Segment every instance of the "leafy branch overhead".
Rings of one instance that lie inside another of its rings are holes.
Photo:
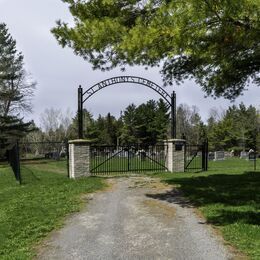
[[[186,79],[194,78],[197,83],[201,85],[207,95],[223,96],[232,100],[242,93],[250,82],[260,84],[259,72],[260,58],[260,4],[259,0],[231,0],[227,1],[217,0],[149,0],[145,1],[141,0],[62,0],[69,5],[70,11],[74,18],[74,25],[70,26],[64,22],[58,21],[56,27],[52,29],[52,32],[63,47],[67,46],[72,48],[76,54],[91,62],[95,69],[107,70],[119,66],[123,69],[125,65],[162,66],[161,71],[165,84],[179,83]]]

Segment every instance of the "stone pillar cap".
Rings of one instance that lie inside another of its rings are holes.
[[[69,140],[68,143],[71,144],[87,144],[91,143],[91,140],[87,139],[77,139],[73,140]]]
[[[166,139],[168,140],[164,140],[164,142],[186,142],[186,140],[184,139]]]

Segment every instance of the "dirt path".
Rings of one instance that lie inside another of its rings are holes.
[[[110,179],[109,181],[112,185],[111,189],[105,192],[95,194],[89,202],[85,211],[78,214],[71,218],[66,224],[64,228],[54,234],[49,241],[47,241],[40,251],[38,259],[125,259],[153,259],[200,260],[231,259],[232,257],[224,247],[221,242],[207,225],[195,214],[193,209],[175,192],[169,187],[163,185],[156,179],[152,179],[144,177],[132,177],[130,178],[124,178]]]

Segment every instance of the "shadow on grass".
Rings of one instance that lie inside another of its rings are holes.
[[[37,181],[40,181],[40,178],[36,176],[33,170],[32,170],[28,167],[24,165],[21,166],[21,171],[22,183],[23,185]]]
[[[243,174],[218,174],[205,176],[179,177],[173,177],[164,181],[168,183],[168,184],[180,186],[180,191],[173,189],[172,191],[160,194],[147,194],[147,196],[156,199],[165,200],[169,202],[181,204],[181,206],[188,207],[196,206],[197,207],[205,207],[206,217],[208,222],[218,225],[225,225],[238,222],[248,224],[259,225],[260,223],[260,172],[246,172]]]
[[[31,164],[35,165],[36,164],[47,164],[55,162],[65,162],[68,160],[64,158],[62,158],[58,160],[53,159],[39,158],[32,158],[30,159],[21,159],[21,164],[27,164],[27,165]]]
[[[255,225],[260,225],[260,213],[251,210],[243,211],[222,210],[221,210],[220,210],[218,215],[208,217],[208,218],[207,222],[210,223],[217,225],[221,225],[222,226],[231,224],[236,223]]]

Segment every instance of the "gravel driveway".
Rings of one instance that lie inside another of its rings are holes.
[[[89,197],[87,207],[83,212],[75,215],[69,220],[65,224],[64,228],[54,233],[48,241],[47,240],[39,251],[38,259],[143,259],[154,259],[199,260],[232,259],[232,255],[228,251],[223,245],[221,240],[205,222],[194,213],[194,209],[180,196],[176,190],[159,182],[159,180],[146,177],[133,177],[129,178],[121,178],[109,179],[111,186],[107,191],[97,193]]]

